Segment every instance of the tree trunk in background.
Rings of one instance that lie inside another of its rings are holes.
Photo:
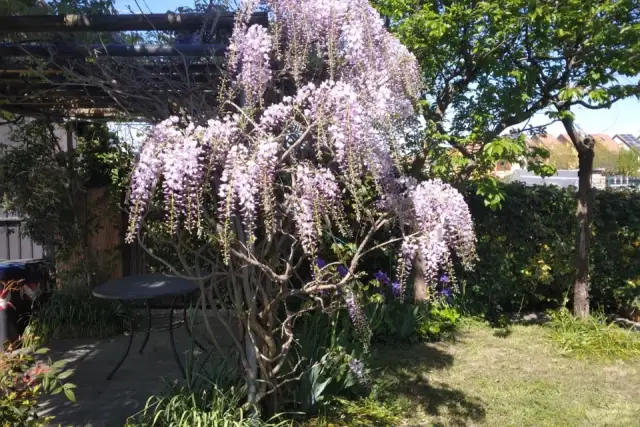
[[[424,260],[422,255],[418,254],[415,258],[413,268],[412,267],[414,280],[413,283],[413,293],[414,301],[418,303],[426,301],[428,297],[427,284],[424,278]]]
[[[567,113],[561,120],[578,154],[579,168],[578,172],[579,184],[577,201],[576,222],[575,268],[576,274],[574,284],[574,315],[579,318],[585,318],[589,316],[589,261],[592,208],[592,192],[591,177],[593,168],[595,141],[593,137],[579,134],[579,129],[568,109],[558,110]]]
[[[576,274],[574,286],[574,316],[581,318],[585,318],[589,316],[589,284],[588,279],[589,265],[590,233],[590,226],[592,213],[591,192],[592,194],[591,177],[593,166],[594,152],[592,143],[590,150],[586,142],[587,147],[578,152],[579,160],[579,183],[576,218],[577,219],[576,240],[576,252],[575,264]]]

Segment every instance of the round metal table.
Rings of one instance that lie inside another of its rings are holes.
[[[168,327],[171,347],[174,357],[182,376],[186,378],[184,369],[176,349],[173,333],[173,313],[176,300],[180,297],[184,297],[197,291],[199,287],[195,282],[178,277],[161,274],[148,274],[111,280],[93,289],[93,295],[98,298],[118,300],[124,308],[129,320],[130,327],[128,345],[121,358],[106,379],[111,380],[127,357],[131,348],[133,340],[133,319],[125,301],[134,301],[145,300],[147,311],[147,327],[146,334],[139,352],[142,353],[148,341],[152,328],[152,319],[149,301],[154,298],[173,296],[169,316]],[[183,320],[188,333],[192,336],[187,320],[185,304],[183,308]],[[194,341],[198,347],[203,348],[195,339]]]

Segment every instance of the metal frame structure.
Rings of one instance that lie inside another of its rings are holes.
[[[62,119],[69,118],[97,120],[130,119],[161,120],[173,114],[201,111],[216,104],[223,60],[234,23],[234,14],[213,10],[207,13],[184,13],[111,15],[56,15],[0,16],[0,38],[17,34],[29,40],[0,43],[0,109],[16,115]],[[113,42],[113,35],[127,31],[189,32],[210,35],[209,42],[200,43],[198,37],[187,43],[127,44]],[[77,33],[93,33],[98,36],[107,35],[105,43],[82,43],[68,35]],[[251,16],[249,24],[268,25],[267,13],[259,12]]]

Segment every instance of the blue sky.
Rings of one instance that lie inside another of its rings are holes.
[[[628,99],[614,104],[610,110],[589,110],[581,107],[575,109],[577,123],[589,134],[598,133],[605,133],[612,136],[619,133],[629,133],[636,136],[640,136],[640,101],[636,99]],[[134,0],[121,0],[115,4],[122,13],[128,13],[128,5],[135,11],[143,10],[145,12],[151,12],[160,13],[169,10],[175,10],[177,7],[192,4],[192,1],[168,0],[138,0],[139,7]],[[560,123],[555,123],[547,129],[548,134],[557,135],[565,131]],[[540,114],[532,119],[531,123],[535,125],[543,124],[548,121],[544,115]]]

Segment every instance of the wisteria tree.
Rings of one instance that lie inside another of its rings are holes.
[[[155,126],[143,146],[132,181],[129,240],[137,239],[144,246],[149,233],[148,220],[159,210],[163,212],[163,239],[175,251],[177,263],[158,257],[174,274],[198,280],[203,294],[202,307],[213,311],[235,344],[247,384],[247,402],[254,405],[268,400],[277,408],[281,386],[299,378],[298,368],[286,365],[296,338],[293,331],[295,319],[307,310],[322,307],[329,294],[343,299],[357,328],[368,328],[353,288],[363,257],[372,252],[395,244],[400,250],[396,280],[404,287],[415,255],[424,256],[426,281],[434,284],[441,271],[451,266],[453,254],[469,267],[475,258],[475,238],[470,213],[460,193],[440,181],[417,183],[403,177],[396,166],[396,153],[402,146],[406,123],[414,118],[413,104],[420,94],[420,74],[414,57],[386,30],[379,15],[365,0],[272,0],[264,2],[244,1],[238,12],[220,88],[219,116],[203,119],[192,117],[171,118]],[[353,249],[343,258],[325,265],[313,262],[328,235],[352,242]],[[257,7],[270,11],[270,27],[247,26],[248,16]],[[203,319],[213,344],[220,347],[207,317]],[[392,228],[397,232],[387,239],[379,240],[380,233]]]

